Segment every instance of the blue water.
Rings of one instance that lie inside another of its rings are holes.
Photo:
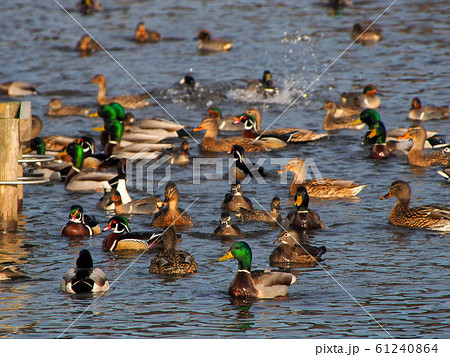
[[[71,204],[80,203],[106,226],[108,216],[94,207],[101,193],[83,194],[66,192],[63,185],[25,187],[24,206],[18,232],[0,235],[0,263],[13,263],[29,278],[0,284],[0,336],[12,338],[226,338],[389,338],[449,338],[449,235],[393,226],[387,220],[395,200],[379,201],[396,179],[408,181],[412,188],[412,204],[449,204],[449,187],[433,169],[409,167],[404,155],[384,161],[373,161],[358,143],[364,132],[343,130],[315,143],[290,146],[277,152],[248,155],[254,162],[259,158],[313,158],[322,176],[349,179],[367,185],[356,200],[311,200],[310,207],[316,210],[329,228],[309,235],[308,243],[328,247],[322,267],[294,270],[298,279],[284,299],[258,300],[246,305],[235,304],[227,295],[228,287],[237,269],[236,261],[216,262],[230,246],[210,237],[220,218],[220,205],[229,186],[225,178],[202,181],[202,185],[192,185],[192,165],[172,168],[171,177],[181,192],[180,207],[188,208],[196,226],[184,234],[180,248],[193,254],[200,268],[196,275],[175,279],[148,274],[152,254],[113,255],[100,250],[104,234],[87,239],[68,239],[59,235]],[[4,24],[1,39],[1,81],[22,80],[37,84],[40,95],[30,97],[33,112],[45,122],[42,134],[93,135],[92,128],[101,124],[101,119],[76,117],[54,118],[47,116],[47,102],[54,97],[61,97],[65,103],[96,107],[96,85],[87,83],[98,72],[107,77],[109,95],[144,92],[135,79],[179,122],[196,127],[210,104],[218,104],[225,115],[239,114],[254,106],[263,112],[263,129],[275,120],[291,103],[296,102],[275,122],[274,127],[294,126],[321,131],[324,101],[338,101],[340,92],[360,89],[370,82],[379,87],[382,104],[379,112],[387,128],[411,126],[407,119],[411,98],[418,95],[425,104],[449,105],[449,1],[397,1],[376,23],[383,28],[385,39],[372,46],[353,45],[343,53],[351,43],[351,28],[355,22],[376,19],[391,2],[354,1],[354,5],[335,15],[319,1],[163,1],[102,1],[105,11],[87,17],[73,11],[75,0],[59,1],[79,23],[79,25],[53,1],[38,2],[21,0],[3,3],[0,20]],[[95,264],[103,269],[113,284],[111,290],[99,298],[70,296],[59,292],[59,281],[84,247],[91,251]],[[259,223],[240,224],[253,251],[254,268],[266,268],[278,230]],[[243,192],[268,208],[273,195],[281,196],[285,215],[290,209],[288,190],[292,174],[288,175],[287,184],[281,184],[276,173],[278,167],[266,161],[266,169],[272,173],[266,185],[246,184]],[[236,44],[229,53],[198,55],[194,38],[201,27],[209,28],[214,36],[231,38]],[[265,69],[270,69],[281,94],[267,101],[245,92],[244,78],[260,78]],[[156,44],[137,45],[130,39],[139,20],[168,39]],[[82,58],[73,48],[84,32],[80,25],[107,49]],[[188,72],[197,79],[196,96],[188,97],[174,85]],[[132,216],[132,231],[152,230],[150,216]],[[169,115],[157,105],[133,111],[138,118]],[[450,128],[447,120],[425,122],[425,127],[448,135]],[[193,139],[189,139],[193,158],[201,156]],[[133,198],[146,197],[144,192],[128,187]],[[228,160],[226,153],[211,156]],[[203,132],[193,135],[199,142]],[[164,186],[154,192],[162,196]],[[163,179],[162,169],[155,178]],[[213,172],[208,166],[202,173]],[[3,97],[2,101],[17,100]]]

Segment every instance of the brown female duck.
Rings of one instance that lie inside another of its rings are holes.
[[[158,42],[162,40],[162,36],[157,31],[153,30],[147,30],[145,26],[144,22],[139,22],[136,27],[135,32],[135,36],[134,34],[133,40],[138,43],[144,43],[148,42],[150,43],[154,43]]]
[[[239,212],[236,212],[236,216],[242,221],[261,221],[274,223],[277,222],[281,224],[282,220],[281,212],[281,201],[279,197],[273,197],[271,204],[271,208],[269,212],[264,210],[248,210],[244,208],[240,208]]]
[[[172,275],[196,273],[198,269],[197,263],[192,255],[183,251],[179,251],[177,246],[178,240],[176,232],[174,228],[170,225],[162,234],[159,239],[164,243],[164,251],[160,252],[152,259],[150,267],[150,273]]]
[[[317,265],[317,262],[321,260],[321,256],[327,251],[325,246],[317,247],[302,243],[300,243],[298,233],[293,230],[282,230],[279,234],[277,240],[274,241],[274,244],[279,243],[283,243],[273,250],[269,258],[271,266],[276,266],[284,268],[291,267],[297,265],[302,265],[313,266]]]
[[[295,175],[290,187],[290,194],[293,195],[297,193],[297,189],[301,184],[307,188],[310,197],[319,198],[327,198],[331,199],[353,197],[357,195],[366,185],[358,185],[354,183],[354,181],[341,180],[329,178],[313,179],[314,180],[305,181],[306,173],[306,166],[302,160],[298,158],[291,159],[283,170],[277,171],[280,173],[287,171],[292,171]]]
[[[410,126],[405,134],[397,139],[404,139],[411,138],[413,141],[413,145],[408,154],[408,162],[413,165],[425,167],[443,165],[447,163],[447,159],[445,155],[440,151],[425,154],[423,151],[426,138],[427,138],[427,133],[424,127],[418,125],[416,126]]]
[[[443,231],[450,231],[450,211],[447,207],[432,205],[426,205],[410,208],[411,189],[408,183],[404,181],[399,180],[392,183],[388,194],[387,194],[379,199],[385,199],[389,197],[397,197],[397,202],[390,213],[389,218],[389,222],[394,225],[424,228],[432,230]]]
[[[97,101],[99,105],[103,105],[111,103],[116,102],[120,104],[125,108],[130,109],[135,109],[151,105],[148,100],[149,94],[129,95],[122,95],[111,98],[106,97],[106,78],[102,75],[98,74],[93,77],[90,81],[90,83],[97,84],[99,88],[97,96]]]
[[[76,50],[80,51],[81,56],[86,56],[90,54],[94,51],[96,51],[103,50],[102,46],[94,40],[88,35],[84,34],[80,39],[77,44],[76,46]]]
[[[58,98],[54,98],[50,100],[49,104],[48,104],[50,108],[48,112],[48,115],[53,116],[62,116],[77,115],[88,116],[89,114],[90,109],[82,106],[63,106],[62,100]]]
[[[172,225],[176,227],[190,228],[194,226],[194,224],[191,218],[186,211],[180,210],[178,206],[179,196],[179,192],[175,183],[173,182],[168,182],[165,188],[165,195],[164,206],[154,216],[152,223],[153,227],[160,227],[164,228]]]
[[[357,42],[365,44],[375,43],[383,38],[383,34],[381,28],[375,26],[370,23],[355,23],[352,29],[352,38]]]
[[[249,210],[253,210],[253,206],[251,200],[244,196],[240,182],[236,182],[236,183],[231,185],[231,192],[226,194],[223,203],[222,201],[221,209],[224,211],[229,211],[234,212],[238,211],[242,208]]]
[[[358,115],[361,111],[360,109],[355,107],[342,105],[340,107],[334,102],[329,101],[323,105],[323,109],[328,111],[323,120],[323,130],[351,129],[358,130],[364,128],[364,125],[359,123],[355,123],[355,118],[352,116]],[[338,108],[343,113],[338,117]]]
[[[220,225],[216,228],[212,234],[213,237],[227,238],[236,237],[244,237],[244,233],[240,228],[235,225],[231,223],[231,217],[230,212],[226,211],[224,211],[221,215],[220,222],[219,220]]]

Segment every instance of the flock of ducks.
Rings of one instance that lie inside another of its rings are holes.
[[[218,262],[233,258],[238,261],[238,270],[229,287],[229,295],[240,298],[270,298],[286,295],[290,285],[296,281],[295,274],[285,271],[252,270],[252,251],[248,243],[233,239],[245,237],[245,232],[232,222],[233,215],[239,222],[260,221],[281,229],[274,244],[280,243],[269,256],[271,266],[284,269],[317,265],[327,250],[325,246],[317,247],[301,242],[306,231],[327,229],[320,215],[309,207],[309,198],[334,199],[354,197],[366,187],[346,179],[330,178],[306,180],[306,164],[301,158],[294,158],[278,173],[291,172],[295,175],[288,192],[293,196],[293,208],[283,220],[281,213],[281,199],[274,195],[269,210],[256,210],[251,201],[245,196],[240,182],[248,177],[266,176],[265,170],[244,158],[246,152],[258,152],[281,150],[289,145],[319,140],[341,129],[359,130],[369,126],[362,143],[368,147],[373,159],[386,159],[400,151],[408,151],[408,162],[412,165],[427,167],[445,165],[438,173],[450,181],[450,148],[426,154],[424,148],[445,146],[421,125],[387,131],[376,110],[381,104],[375,85],[369,84],[358,93],[342,93],[342,103],[326,102],[322,108],[327,112],[323,120],[323,129],[329,133],[318,133],[305,128],[292,127],[262,130],[262,113],[256,108],[250,108],[242,114],[224,117],[218,105],[211,106],[194,132],[205,131],[200,147],[201,152],[225,152],[233,156],[235,163],[230,173],[235,180],[222,203],[219,225],[210,235],[233,243],[227,253]],[[189,274],[198,272],[198,265],[192,255],[178,249],[180,232],[194,227],[195,222],[186,211],[179,207],[180,193],[175,182],[167,182],[163,199],[153,196],[138,200],[131,199],[126,187],[126,160],[145,149],[147,158],[158,161],[163,155],[170,155],[170,165],[184,165],[190,162],[186,127],[160,118],[149,118],[136,121],[132,113],[126,113],[124,109],[136,109],[151,105],[148,94],[107,97],[106,92],[106,78],[98,73],[89,82],[98,85],[97,101],[99,106],[93,114],[89,108],[63,105],[58,97],[49,102],[51,116],[79,115],[84,116],[100,116],[104,122],[100,136],[103,153],[95,153],[95,140],[90,137],[73,138],[35,137],[27,148],[41,154],[54,152],[62,163],[40,165],[33,168],[35,172],[63,182],[68,191],[104,191],[97,208],[115,213],[102,231],[98,221],[84,213],[83,207],[78,204],[71,206],[68,221],[61,231],[64,236],[90,236],[108,232],[102,243],[102,250],[114,253],[133,250],[156,252],[150,263],[150,274]],[[441,231],[450,231],[450,209],[431,205],[410,208],[411,189],[407,182],[395,181],[386,195],[380,198],[396,197],[397,201],[389,216],[389,222],[395,225],[423,228]],[[65,274],[61,282],[61,290],[70,293],[80,293],[104,291],[109,289],[108,279],[102,270],[94,266],[90,251],[82,249],[75,266]],[[407,118],[417,121],[447,118],[449,107],[422,106],[420,98],[412,99],[412,107]],[[231,40],[211,37],[209,30],[199,31],[197,47],[199,51],[229,51],[233,45]],[[273,81],[270,71],[264,71],[262,79],[248,81],[247,90],[257,93],[263,98],[280,93]],[[381,30],[362,23],[354,25],[352,35],[356,41],[377,41],[382,39]],[[152,215],[152,226],[163,230],[154,232],[132,232],[128,217],[135,214]],[[34,87],[22,82],[11,82],[0,85],[1,92],[10,95],[27,95],[37,93]],[[143,22],[138,22],[133,39],[138,43],[162,41],[163,37],[156,31],[147,30]],[[102,49],[100,45],[84,34],[77,45],[78,50],[88,52]],[[86,15],[103,9],[97,1],[82,0],[77,9]],[[181,145],[177,153],[172,144],[162,142],[168,138],[179,138]],[[220,137],[221,132],[236,132],[234,136]],[[185,77],[183,83],[192,84],[194,79]]]

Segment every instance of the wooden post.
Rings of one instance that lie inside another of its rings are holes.
[[[8,182],[13,181],[17,181],[18,175],[19,134],[19,124],[18,113],[20,106],[20,102],[10,102],[6,103],[0,103],[0,181]],[[18,206],[17,205],[17,193],[18,189],[17,185],[0,185],[0,231],[14,231],[17,227]]]
[[[31,115],[31,101],[22,101],[20,106],[19,115],[19,137],[20,145],[19,149],[18,158],[21,159],[22,157],[23,145],[21,144],[28,143],[31,139],[31,122],[32,124]],[[23,185],[18,185],[18,212],[22,212],[23,202]],[[22,164],[18,164],[18,177],[23,176],[23,168]]]

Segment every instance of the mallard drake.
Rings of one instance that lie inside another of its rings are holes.
[[[180,210],[178,206],[179,196],[179,192],[175,183],[173,182],[168,182],[165,188],[165,195],[164,206],[154,216],[152,223],[153,227],[160,227],[164,228],[170,226],[180,227],[185,228],[190,228],[194,226],[194,224],[190,216],[184,210]]]
[[[76,6],[76,10],[80,12],[85,15],[89,15],[93,13],[94,12],[102,11],[103,9],[99,1],[95,0],[80,0],[80,1]]]
[[[288,292],[288,287],[296,281],[296,277],[293,274],[284,272],[274,272],[258,270],[254,271],[251,270],[252,255],[252,251],[249,245],[243,241],[238,241],[233,244],[227,254],[226,254],[218,260],[219,262],[233,258],[238,259],[238,271],[231,283],[229,289],[229,296],[240,298],[273,298],[279,296],[285,296]]]
[[[5,95],[13,97],[24,96],[32,95],[37,94],[36,87],[30,83],[17,81],[14,81],[10,82],[0,83],[0,95]]]
[[[450,182],[450,147],[445,147],[442,152],[446,155],[447,159],[447,163],[445,168],[436,172],[440,175],[445,178],[447,182]]]
[[[335,102],[328,101],[323,105],[323,109],[328,111],[323,120],[323,130],[351,129],[358,130],[363,128],[365,126],[363,124],[355,123],[355,119],[351,115],[360,115],[361,110],[355,107],[343,105],[339,107]],[[338,108],[342,114],[338,116]]]
[[[321,229],[327,228],[324,223],[320,218],[318,213],[308,208],[309,202],[309,196],[307,191],[304,186],[299,186],[297,189],[294,201],[294,205],[296,209],[288,213],[287,217],[282,222],[282,227],[287,230],[291,229],[302,233],[306,230]]]
[[[103,50],[102,46],[94,40],[88,35],[84,34],[77,43],[75,49],[80,52],[81,56],[86,56],[90,54],[94,51],[96,51]]]
[[[425,167],[443,165],[447,163],[447,158],[442,152],[438,151],[430,153],[425,154],[423,151],[425,142],[427,136],[427,132],[423,126],[418,125],[416,126],[410,126],[405,134],[397,139],[407,139],[411,138],[413,141],[413,145],[408,154],[408,162],[413,165]]]
[[[440,119],[447,118],[449,110],[449,106],[436,106],[432,105],[422,106],[421,100],[417,97],[412,99],[411,109],[407,117],[412,120],[421,120]]]
[[[90,236],[98,234],[102,231],[97,220],[86,215],[84,215],[84,211],[82,205],[72,205],[70,208],[69,220],[66,224],[61,231],[61,235],[72,237],[77,236]]]
[[[112,189],[111,201],[114,202],[114,209],[117,215],[140,214],[153,214],[158,212],[159,208],[163,206],[163,202],[157,197],[153,196],[146,198],[132,201],[125,204],[122,201],[121,195],[119,191]]]
[[[261,221],[274,223],[277,222],[281,224],[282,220],[281,212],[281,201],[279,197],[274,197],[271,202],[270,211],[260,210],[248,210],[244,208],[240,208],[235,214],[241,221]]]
[[[136,27],[135,32],[133,39],[135,42],[140,43],[145,43],[147,42],[154,43],[158,42],[162,40],[162,36],[157,31],[153,30],[147,30],[145,26],[144,22],[139,22]]]
[[[363,92],[345,92],[341,94],[342,102],[345,104],[356,106],[362,108],[368,108],[375,109],[379,107],[381,103],[380,99],[376,95],[378,90],[375,85],[369,84],[364,87]]]
[[[221,109],[217,106],[212,106],[208,108],[207,114],[211,117],[216,119],[218,124],[218,129],[222,131],[243,131],[244,127],[243,123],[236,123],[235,125],[235,116],[230,116],[222,117],[222,113]]]
[[[277,172],[280,173],[287,171],[293,172],[295,176],[290,186],[290,190],[289,191],[290,195],[295,195],[299,186],[302,185],[306,187],[310,197],[319,198],[327,198],[331,199],[353,197],[357,195],[366,185],[357,185],[354,181],[342,180],[330,178],[322,178],[305,181],[307,167],[303,161],[299,158],[295,158],[290,160],[284,169]]]
[[[227,154],[232,154],[235,161],[235,163],[231,169],[230,174],[233,176],[234,180],[243,180],[248,176],[255,177],[255,173],[259,177],[265,177],[267,176],[264,171],[264,167],[260,166],[255,167],[252,162],[248,159],[244,161],[244,155],[245,151],[243,147],[239,145],[233,145],[231,149]],[[251,164],[251,168],[248,167],[247,164]]]
[[[108,181],[115,177],[115,174],[106,172],[85,172],[81,171],[84,160],[83,149],[78,143],[71,143],[62,154],[67,154],[71,157],[72,167],[67,175],[64,183],[67,191],[103,191],[104,187],[110,188]]]
[[[102,75],[98,74],[93,77],[89,82],[97,84],[99,88],[97,96],[97,101],[99,105],[103,105],[108,104],[114,102],[121,104],[124,108],[131,109],[136,109],[151,105],[148,100],[149,94],[129,95],[122,95],[111,98],[106,97],[106,78]]]
[[[247,109],[245,113],[237,117],[235,123],[244,123],[243,137],[255,139],[256,138],[260,139],[273,138],[280,140],[285,143],[292,143],[316,141],[329,134],[319,134],[307,129],[293,128],[289,127],[285,128],[280,128],[260,131],[260,126],[262,121],[262,117],[260,112],[257,108]]]
[[[388,193],[379,199],[385,199],[389,197],[397,197],[397,202],[390,213],[389,218],[389,222],[394,225],[424,228],[432,230],[443,231],[450,231],[450,210],[446,207],[443,206],[427,205],[410,208],[411,189],[408,183],[404,181],[399,180],[392,183]]]
[[[109,290],[110,286],[105,273],[99,268],[93,266],[93,262],[91,254],[87,249],[80,250],[79,256],[76,262],[76,268],[70,268],[64,275],[61,281],[61,290],[68,293],[76,294],[80,293],[99,292]]]
[[[284,268],[291,267],[298,265],[316,266],[318,261],[322,261],[321,256],[326,253],[327,250],[325,246],[317,247],[302,243],[300,243],[299,237],[296,231],[292,230],[282,230],[278,235],[277,239],[273,242],[274,244],[283,243],[273,250],[269,258],[271,266],[276,266]]]
[[[88,116],[89,114],[90,109],[85,107],[79,106],[63,106],[62,100],[58,98],[54,98],[50,100],[49,104],[50,108],[48,112],[48,115],[53,116],[62,116],[77,115]]]
[[[355,23],[352,29],[352,38],[357,42],[368,44],[376,42],[383,39],[383,34],[381,28],[370,23]]]
[[[194,39],[199,39],[197,46],[198,51],[212,52],[223,51],[228,51],[233,46],[233,42],[231,40],[219,38],[211,38],[211,32],[205,29],[199,30],[198,36]]]
[[[249,80],[247,84],[247,90],[250,91],[255,92],[261,95],[266,98],[266,97],[276,95],[279,91],[279,90],[274,84],[272,78],[271,72],[268,70],[264,71],[264,72],[261,80]]]
[[[198,269],[197,263],[192,255],[183,251],[179,251],[177,246],[178,242],[177,234],[173,226],[169,226],[162,234],[159,239],[164,243],[164,251],[159,253],[151,260],[150,273],[159,274],[175,275],[182,274],[196,273]]]
[[[218,130],[218,126],[217,122],[215,118],[208,117],[204,118],[199,126],[193,129],[194,131],[207,130],[201,144],[201,148],[203,151],[220,152],[229,151],[233,145],[237,144],[242,146],[247,152],[252,151],[265,151],[270,149],[265,142],[261,140],[257,140],[235,136],[217,139]]]
[[[250,199],[244,196],[243,195],[242,186],[241,188],[240,182],[236,182],[235,184],[231,184],[231,192],[226,194],[223,203],[222,201],[221,210],[225,211],[237,212],[240,208],[244,208],[248,210],[253,210],[253,205]]]
[[[231,216],[230,212],[226,211],[225,211],[221,213],[221,217],[219,221],[219,225],[214,231],[212,234],[213,237],[229,238],[232,237],[244,237],[244,233],[240,228],[235,225],[231,223]]]
[[[161,248],[161,244],[156,244],[156,239],[160,237],[162,233],[151,233],[147,232],[143,233],[132,233],[129,222],[124,216],[116,215],[110,219],[107,226],[102,230],[105,231],[112,229],[112,232],[106,237],[103,239],[102,246],[103,251],[110,251],[110,252],[126,250],[139,250],[156,249]]]

